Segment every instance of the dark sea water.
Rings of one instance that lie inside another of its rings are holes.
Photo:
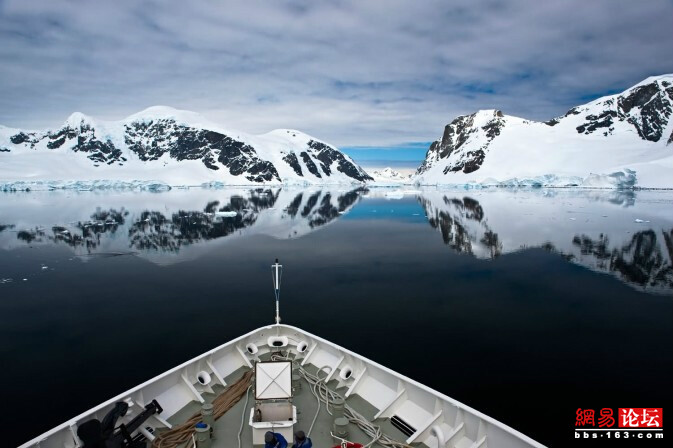
[[[283,321],[342,345],[483,412],[550,446],[569,446],[573,441],[576,408],[627,407],[671,407],[673,368],[673,194],[669,192],[609,192],[558,190],[305,190],[196,190],[165,192],[39,192],[0,194],[0,384],[3,400],[3,446],[18,445],[113,396],[248,331],[273,322],[274,310],[270,265],[278,257],[284,266],[281,307]],[[217,216],[228,211],[235,217]]]

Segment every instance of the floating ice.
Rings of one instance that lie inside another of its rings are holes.
[[[237,216],[238,213],[235,211],[218,211],[213,214],[217,217],[223,218],[226,217],[226,218],[233,217]]]
[[[167,191],[171,189],[170,185],[159,181],[148,181],[134,180],[130,181],[108,180],[101,180],[75,181],[28,181],[0,182],[0,191],[10,192],[19,191],[42,191],[65,190],[87,191],[100,190],[138,190],[159,192],[160,191]]]

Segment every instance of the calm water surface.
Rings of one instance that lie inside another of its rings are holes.
[[[479,410],[550,446],[565,446],[572,440],[576,408],[670,406],[673,371],[673,192],[638,192],[632,193],[560,190],[286,190],[196,190],[152,194],[147,192],[41,192],[0,194],[0,380],[4,405],[5,441],[14,446],[192,357],[273,320],[274,308],[269,266],[277,256],[285,266],[281,303],[282,320],[353,350]]]

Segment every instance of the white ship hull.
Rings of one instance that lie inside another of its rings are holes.
[[[260,328],[209,351],[99,405],[26,443],[21,447],[80,447],[84,445],[77,436],[78,425],[95,418],[101,420],[117,402],[124,401],[130,404],[128,414],[117,423],[127,422],[140,412],[144,406],[154,400],[160,403],[162,412],[149,418],[140,430],[149,440],[153,438],[153,431],[173,426],[170,421],[180,411],[191,403],[203,403],[205,395],[212,394],[214,385],[224,386],[228,376],[238,371],[251,369],[259,358],[279,349],[295,357],[295,362],[322,372],[326,382],[339,389],[349,404],[349,399],[363,400],[374,408],[373,423],[377,424],[395,416],[406,423],[414,431],[398,442],[431,447],[480,448],[541,447],[540,443],[480,412],[357,354],[295,327],[284,325],[274,325]],[[202,385],[198,378],[204,372],[210,377],[207,385]],[[229,444],[220,439],[221,446],[236,446],[236,433]],[[305,411],[308,419],[315,411],[315,400],[312,408]],[[353,440],[365,444],[371,440]],[[321,446],[314,438],[314,446]],[[250,432],[247,424],[243,431]],[[250,406],[242,411],[249,413]]]

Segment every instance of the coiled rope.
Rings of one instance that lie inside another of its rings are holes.
[[[359,427],[371,440],[363,448],[368,448],[377,443],[385,447],[392,448],[412,448],[411,446],[395,440],[384,434],[379,426],[375,425],[347,404],[344,405],[344,416],[352,423]],[[325,403],[325,408],[329,415],[333,415],[329,405],[330,401],[333,402],[337,398],[345,400],[343,396],[336,392],[328,388],[324,380],[327,378],[320,378],[319,375],[322,370],[318,370],[315,375],[309,373],[301,366],[299,366],[299,373],[309,384],[312,394],[316,397],[318,404],[318,409],[317,409],[307,435],[310,435],[316,421],[321,408],[321,403]],[[276,354],[272,356],[272,360],[292,360],[288,357]]]
[[[237,381],[230,385],[219,395],[212,401],[214,419],[217,420],[242,399],[244,395],[247,395],[248,389],[252,384],[253,370],[249,370],[242,375]],[[201,412],[195,414],[184,423],[169,430],[158,434],[152,443],[152,448],[174,448],[186,443],[191,440],[195,430],[195,425],[202,420]]]

